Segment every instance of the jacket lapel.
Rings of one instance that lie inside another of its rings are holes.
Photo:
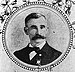
[[[47,42],[46,43],[42,49],[43,52],[45,52],[41,61],[41,65],[43,65],[51,63],[53,59],[54,53],[53,52],[53,48],[50,46],[49,46]]]
[[[48,56],[46,57],[47,59],[49,55],[49,58],[52,57],[52,53],[53,55],[52,51],[52,47],[49,46],[47,42],[45,42],[47,43],[43,46],[42,51],[46,53],[45,54]]]

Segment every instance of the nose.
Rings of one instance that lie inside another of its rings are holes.
[[[37,35],[38,33],[40,36],[41,32],[41,31],[38,27],[37,31]]]

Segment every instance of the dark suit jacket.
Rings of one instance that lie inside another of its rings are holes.
[[[41,50],[42,52],[43,50],[44,54],[41,60],[41,65],[45,65],[50,63],[57,59],[62,53],[56,50],[50,46],[49,46],[47,42],[46,43]],[[18,51],[15,51],[14,54],[18,59],[28,64],[34,65],[38,65],[36,63],[37,54],[31,59],[33,60],[30,60],[29,55],[31,51],[31,47],[30,49],[29,45],[26,45],[28,46]]]

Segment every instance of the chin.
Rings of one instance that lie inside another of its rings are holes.
[[[35,41],[39,43],[45,41],[45,39],[39,39],[35,40]]]

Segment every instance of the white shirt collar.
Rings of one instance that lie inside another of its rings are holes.
[[[44,45],[45,45],[46,41],[44,41],[44,42],[37,46],[38,47],[40,48],[40,51]],[[33,47],[30,43],[29,46],[29,47]]]

